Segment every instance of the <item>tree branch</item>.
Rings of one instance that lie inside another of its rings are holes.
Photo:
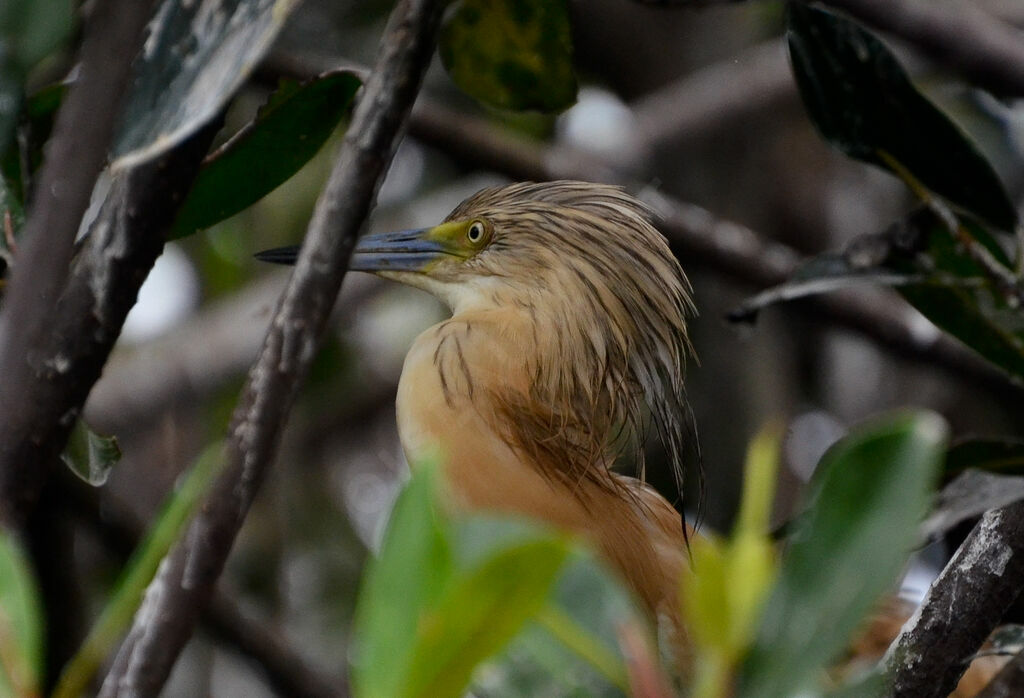
[[[967,667],[970,659],[998,623],[1024,587],[1024,501],[990,511],[983,516],[940,575],[933,583],[915,615],[907,623],[882,661],[893,678],[892,696],[896,698],[940,698],[950,693]]]
[[[131,62],[140,45],[142,30],[151,13],[152,3],[144,0],[109,0],[97,2],[85,28],[78,79],[73,83],[60,110],[35,191],[0,320],[0,372],[5,383],[0,395],[0,522],[19,529],[31,511],[46,478],[47,466],[63,447],[69,429],[85,395],[70,396],[66,380],[77,371],[77,355],[41,353],[40,347],[52,343],[60,327],[53,324],[67,280],[75,238],[97,176],[105,161],[122,95],[126,90]]]
[[[434,49],[441,8],[434,0],[401,0],[391,14],[375,69],[365,84],[329,180],[317,204],[295,270],[283,294],[256,364],[251,370],[234,415],[225,454],[225,466],[185,536],[162,563],[101,691],[101,696],[157,696],[193,627],[201,607],[208,601],[231,546],[273,456],[281,429],[302,380],[308,371],[342,281],[351,252],[396,147]]]

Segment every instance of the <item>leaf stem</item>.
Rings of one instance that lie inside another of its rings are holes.
[[[538,612],[534,620],[564,645],[592,666],[614,685],[628,695],[630,691],[629,683],[624,664],[619,658],[561,608],[549,603]]]

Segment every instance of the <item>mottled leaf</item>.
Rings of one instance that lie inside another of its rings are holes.
[[[823,667],[836,657],[879,596],[893,585],[917,537],[919,522],[927,511],[931,491],[945,451],[946,426],[933,412],[905,413],[856,429],[824,455],[809,486],[807,514],[800,519],[782,559],[778,582],[765,607],[757,637],[740,675],[738,697],[789,698],[813,687]]]
[[[0,696],[11,696],[28,697],[38,695],[43,673],[44,651],[44,615],[39,592],[27,557],[16,540],[0,526]]]
[[[319,76],[303,84],[292,81],[283,82],[261,109],[254,120],[206,159],[189,194],[181,206],[170,236],[175,239],[208,227],[250,206],[291,177],[317,153],[347,112],[352,98],[361,83],[357,76],[347,71],[334,71]]]
[[[489,105],[505,109],[522,110],[559,111],[575,103],[577,86],[572,64],[572,44],[566,0],[459,0],[442,28],[439,51],[442,61],[452,78],[465,92]]]
[[[133,79],[113,146],[113,168],[123,167],[155,157],[183,140],[218,113],[269,48],[288,15],[296,4],[296,0],[196,0],[192,2],[164,0],[151,23],[143,51],[136,61]]]
[[[892,53],[876,38],[852,21],[802,3],[789,3],[787,35],[794,74],[809,115],[824,137],[849,156],[904,174],[901,168],[928,189],[1003,230],[1012,230],[1017,223],[1016,211],[996,173],[969,138],[951,120],[917,91]]]

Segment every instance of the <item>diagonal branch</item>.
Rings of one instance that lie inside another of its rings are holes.
[[[88,203],[95,179],[104,164],[120,102],[129,78],[129,70],[153,3],[141,0],[108,0],[95,3],[85,30],[78,75],[58,115],[44,165],[40,173],[9,288],[0,317],[0,374],[5,382],[0,393],[0,521],[17,528],[23,525],[46,479],[46,466],[61,449],[85,394],[71,396],[64,387],[70,374],[77,372],[74,355],[61,355],[63,359],[39,351],[40,346],[53,339],[61,327],[53,323],[62,291],[67,283],[75,236]],[[64,416],[70,416],[65,425],[57,422]]]
[[[391,14],[374,71],[366,83],[325,190],[317,203],[297,265],[280,301],[256,364],[252,368],[235,412],[226,447],[224,468],[200,512],[175,549],[165,558],[101,691],[101,696],[157,696],[195,624],[200,608],[208,601],[231,546],[273,456],[281,430],[299,386],[308,371],[342,281],[350,254],[396,147],[435,46],[442,3],[431,0],[401,0]]]
[[[893,678],[892,695],[897,698],[942,698],[953,690],[972,656],[999,622],[1024,586],[1024,501],[985,514],[932,585],[917,612],[905,626],[883,661]]]

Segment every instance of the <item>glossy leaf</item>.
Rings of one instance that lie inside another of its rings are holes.
[[[979,469],[971,468],[963,471],[942,488],[936,500],[932,511],[921,527],[921,537],[926,540],[934,540],[959,524],[973,518],[977,518],[990,509],[999,508],[1024,499],[1024,477],[999,475]]]
[[[43,673],[44,649],[44,619],[40,595],[27,557],[14,538],[0,527],[0,696],[26,697],[37,695]]]
[[[356,647],[352,677],[355,696],[399,696],[414,656],[419,618],[437,603],[450,583],[454,572],[450,528],[436,508],[434,492],[436,485],[436,465],[419,464],[397,500],[378,557],[369,563],[358,601],[355,621]]]
[[[164,0],[151,23],[143,51],[136,61],[133,83],[127,97],[113,147],[113,169],[125,167],[157,156],[186,138],[220,111],[268,49],[297,0],[207,0],[192,2]]]
[[[460,0],[442,28],[439,50],[442,62],[454,81],[467,93],[486,104],[504,109],[521,110],[560,111],[575,103],[577,86],[572,64],[572,44],[566,0]]]
[[[52,698],[76,698],[82,694],[92,680],[98,668],[118,643],[139,607],[146,589],[156,573],[160,562],[178,539],[221,468],[223,461],[223,446],[219,443],[205,450],[165,502],[160,513],[122,572],[113,595],[90,630],[80,649],[64,668]]]
[[[993,168],[967,136],[950,119],[918,92],[892,53],[880,41],[852,21],[802,3],[789,3],[787,35],[793,69],[802,97],[810,117],[825,138],[849,156],[897,172],[901,166],[924,187],[1003,230],[1012,230],[1018,222],[1015,209]],[[899,165],[896,169],[889,157]]]
[[[250,206],[291,177],[317,153],[347,112],[353,96],[361,83],[353,73],[334,70],[302,84],[292,81],[283,82],[261,109],[254,120],[206,159],[189,194],[181,206],[170,236],[175,239],[208,227]]]
[[[105,484],[111,471],[120,459],[122,454],[117,438],[113,436],[99,435],[80,420],[69,438],[68,446],[61,458],[72,472],[90,485],[97,487]]]
[[[935,413],[921,412],[902,414],[859,428],[831,448],[822,458],[808,491],[808,513],[800,520],[782,560],[778,583],[765,608],[754,646],[743,666],[738,697],[787,698],[813,687],[821,669],[839,654],[872,605],[895,581],[917,537],[917,526],[927,511],[930,494],[945,452],[946,426]]]

